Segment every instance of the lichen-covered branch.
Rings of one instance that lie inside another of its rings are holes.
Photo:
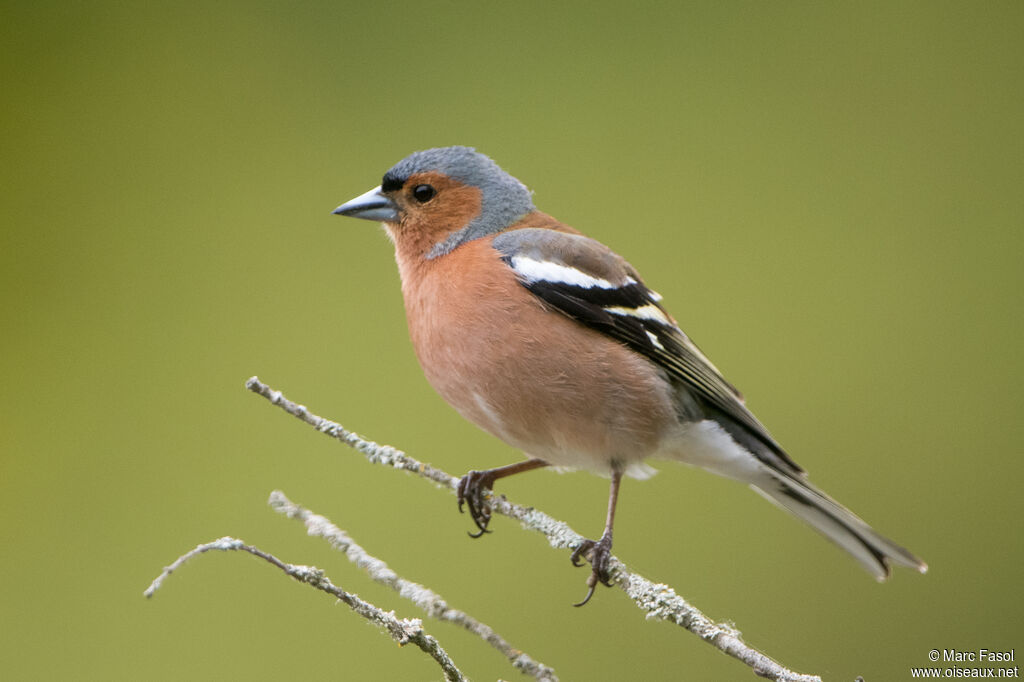
[[[315,513],[292,502],[281,491],[275,491],[270,494],[269,504],[275,511],[303,522],[309,535],[321,537],[369,575],[375,581],[393,589],[402,597],[410,600],[433,618],[459,625],[487,642],[509,659],[513,666],[522,672],[544,682],[557,682],[558,678],[552,669],[536,661],[525,653],[512,647],[506,640],[488,626],[462,611],[450,607],[440,595],[424,586],[401,577],[383,561],[371,555],[345,532],[325,517]]]
[[[679,625],[722,651],[748,665],[757,675],[783,682],[822,682],[818,676],[797,673],[786,668],[764,654],[744,643],[738,630],[730,625],[713,621],[666,585],[653,582],[631,571],[613,556],[610,562],[613,581],[651,618],[661,619]],[[246,382],[246,387],[311,426],[361,452],[370,462],[408,471],[455,491],[458,479],[439,469],[421,462],[392,447],[370,441],[336,423],[312,413],[303,405],[296,404],[254,376]],[[518,520],[524,527],[542,533],[553,548],[573,550],[586,539],[563,522],[533,508],[524,507],[508,501],[504,495],[490,495],[488,499],[493,512]]]
[[[330,594],[346,604],[355,612],[384,630],[401,646],[412,642],[437,662],[449,682],[462,682],[466,679],[434,637],[424,632],[420,619],[398,619],[393,612],[388,612],[345,591],[331,582],[321,569],[310,566],[287,564],[271,554],[231,537],[224,537],[217,540],[200,545],[178,558],[159,575],[143,593],[147,598],[151,597],[167,577],[191,558],[210,551],[240,551],[247,552],[275,566],[294,579]]]

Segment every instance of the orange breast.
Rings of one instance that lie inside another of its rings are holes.
[[[665,433],[677,425],[671,389],[660,370],[643,357],[595,331],[549,309],[521,285],[485,237],[462,245],[451,254],[431,260],[398,257],[411,338],[427,379],[439,394],[466,418],[515,447],[553,464],[607,471],[615,461],[625,465],[653,454]]]

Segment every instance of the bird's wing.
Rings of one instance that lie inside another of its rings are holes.
[[[589,327],[616,339],[660,366],[702,402],[740,425],[784,461],[792,474],[802,470],[786,455],[764,427],[744,405],[742,396],[676,324],[661,305],[661,296],[647,287],[632,266],[601,243],[581,235],[539,228],[524,228],[502,232],[494,238],[493,246],[527,289],[551,307]]]

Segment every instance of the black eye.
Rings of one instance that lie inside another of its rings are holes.
[[[413,190],[413,195],[416,200],[421,203],[425,203],[431,200],[436,195],[436,190],[431,185],[425,184],[417,185]]]

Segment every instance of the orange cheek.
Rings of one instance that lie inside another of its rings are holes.
[[[424,216],[426,224],[424,227],[433,233],[440,240],[450,233],[461,229],[469,224],[481,212],[481,193],[478,188],[464,185],[457,185],[442,189],[435,201],[425,206]]]
[[[448,235],[465,227],[481,213],[481,193],[478,188],[449,181],[443,184],[438,182],[438,193],[435,199],[423,205],[409,204],[405,205],[405,218],[401,224],[396,226],[389,225],[385,228],[399,250],[409,255],[422,255],[428,252],[435,244],[444,240]]]

